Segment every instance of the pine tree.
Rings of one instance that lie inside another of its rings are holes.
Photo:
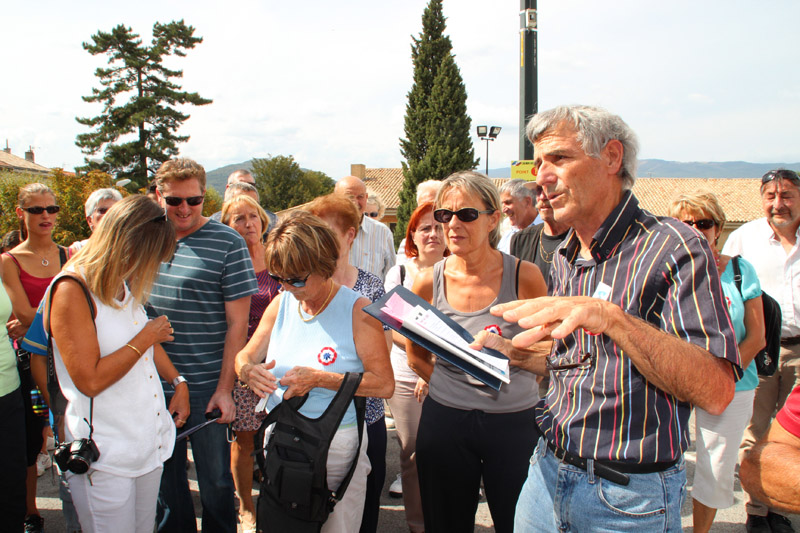
[[[92,95],[82,97],[84,101],[103,103],[103,112],[97,116],[89,118],[75,118],[79,123],[96,129],[90,132],[78,135],[76,142],[84,154],[91,156],[103,151],[103,164],[98,164],[86,157],[87,168],[100,168],[116,175],[117,179],[129,178],[139,187],[145,186],[160,164],[178,154],[177,144],[188,140],[190,136],[180,136],[175,133],[190,116],[177,110],[179,105],[205,105],[212,102],[195,92],[185,92],[175,80],[182,77],[184,71],[169,69],[162,63],[172,56],[185,57],[187,51],[202,42],[202,38],[194,36],[195,29],[181,21],[166,24],[154,23],[151,45],[143,45],[139,36],[123,25],[118,25],[109,33],[98,31],[90,43],[83,43],[83,48],[93,55],[108,55],[109,68],[99,68],[94,72],[103,89],[92,88]]]
[[[444,33],[446,26],[442,10],[442,0],[430,0],[422,16],[423,29],[418,38],[412,38],[412,58],[414,65],[414,83],[408,94],[404,129],[406,137],[400,141],[401,153],[406,160],[402,163],[404,179],[398,210],[398,222],[395,229],[395,241],[399,242],[405,235],[407,223],[416,205],[416,187],[420,182],[431,179],[443,179],[455,171],[475,168],[477,164],[470,136],[471,119],[466,112],[467,93],[453,54],[451,40]]]

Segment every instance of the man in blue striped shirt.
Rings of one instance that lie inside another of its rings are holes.
[[[226,424],[234,420],[235,408],[231,395],[235,377],[233,364],[236,353],[245,346],[251,294],[257,292],[257,284],[248,250],[242,237],[235,230],[202,216],[206,180],[204,168],[190,159],[176,159],[165,162],[156,173],[157,197],[176,230],[178,241],[174,258],[162,265],[149,301],[158,315],[167,315],[174,329],[174,341],[163,344],[164,349],[190,387],[191,413],[185,427],[192,427],[205,421],[205,414],[219,408],[222,414],[218,424],[211,425],[191,437],[193,457],[197,470],[203,512],[202,531],[236,531],[233,482],[230,467],[230,447],[226,438]],[[196,532],[196,520],[186,474],[187,446],[184,439],[176,443],[172,458],[164,464],[159,501],[159,531]]]
[[[536,407],[536,419],[542,436],[531,460],[528,477],[517,504],[514,531],[596,530],[613,531],[681,531],[680,507],[687,483],[682,456],[689,443],[688,420],[693,403],[716,415],[722,412],[733,397],[735,380],[741,375],[739,356],[713,256],[704,238],[697,231],[674,219],[659,218],[641,209],[632,193],[638,145],[634,133],[621,118],[597,107],[559,107],[532,117],[526,133],[534,144],[538,183],[543,189],[558,221],[572,228],[556,253],[552,267],[553,296],[497,306],[491,311],[530,330],[517,335],[506,349],[515,364],[552,378],[547,394]]]

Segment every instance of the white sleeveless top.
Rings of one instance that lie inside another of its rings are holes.
[[[100,458],[92,465],[94,469],[125,477],[135,477],[151,472],[172,456],[176,433],[175,425],[166,407],[163,391],[153,359],[154,347],[150,346],[125,376],[94,398],[93,437],[100,452]],[[122,347],[142,330],[148,319],[143,307],[135,303],[126,285],[121,309],[115,309],[103,304],[92,295],[97,310],[96,325],[101,357],[105,357]],[[65,368],[57,343],[53,342],[55,365],[61,388],[68,403],[65,415],[66,436],[69,441],[89,437],[89,426],[83,419],[90,420],[90,399],[77,389]],[[74,305],[86,305],[83,299]]]

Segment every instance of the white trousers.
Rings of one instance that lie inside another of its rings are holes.
[[[66,477],[83,533],[152,533],[155,527],[156,507],[163,467],[159,467],[151,472],[135,478],[129,478],[90,469],[89,474],[79,474],[67,473]]]

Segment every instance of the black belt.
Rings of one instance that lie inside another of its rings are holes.
[[[795,336],[793,337],[781,338],[780,342],[781,346],[792,346],[800,344],[800,336]]]
[[[646,463],[642,464],[621,462],[616,461],[594,460],[594,474],[605,479],[617,484],[625,486],[629,484],[629,476],[626,474],[645,474],[659,472],[666,470],[677,464],[678,460],[668,462]],[[545,438],[548,447],[559,460],[581,469],[587,472],[587,460],[568,451],[557,447],[552,442]]]

